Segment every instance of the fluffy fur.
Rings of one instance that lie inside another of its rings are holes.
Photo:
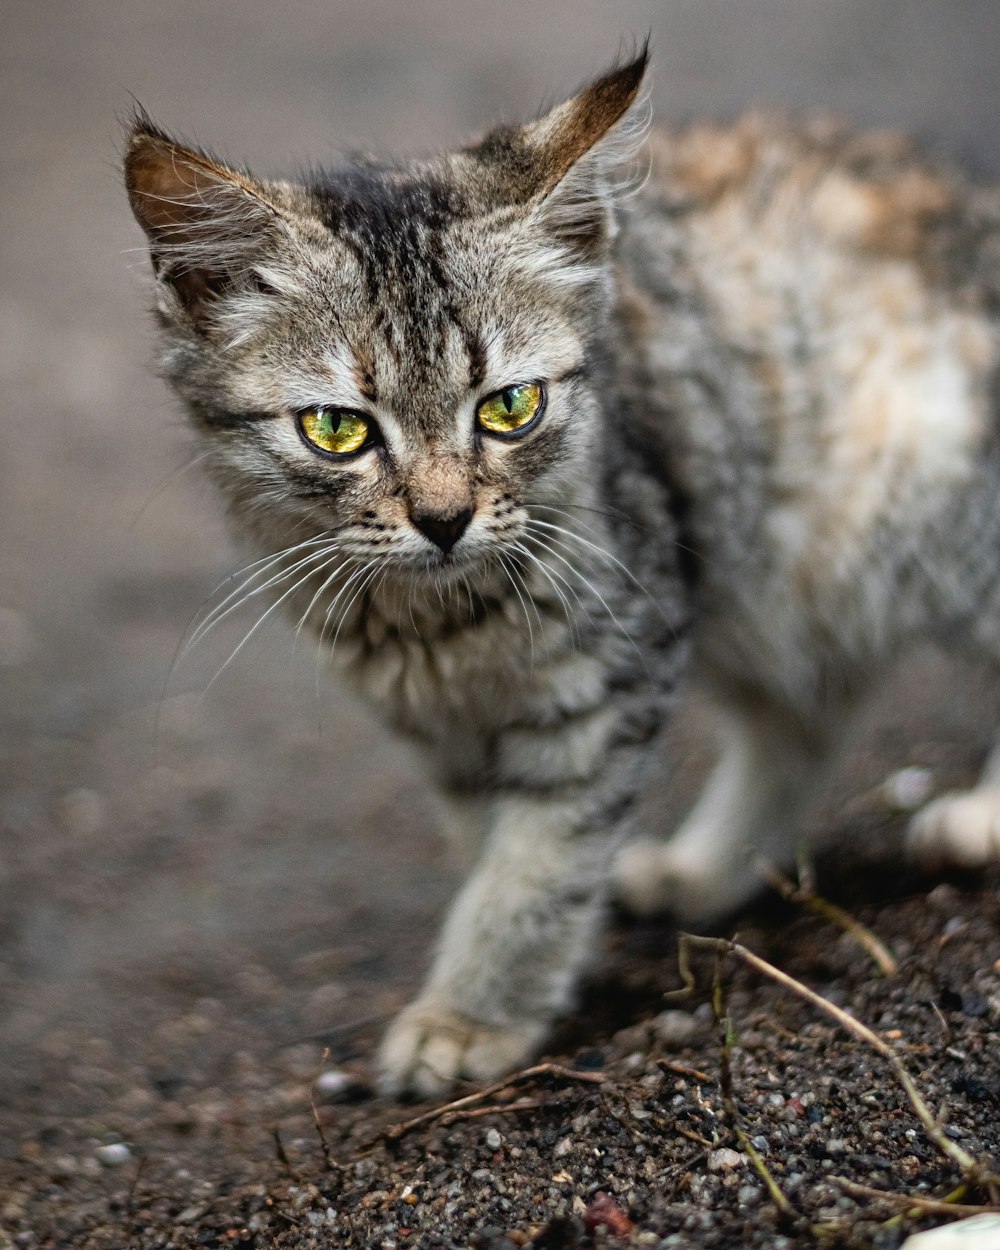
[[[154,257],[166,377],[187,405],[240,536],[261,554],[217,616],[256,596],[314,631],[331,660],[418,747],[480,858],[449,913],[424,990],[391,1026],[379,1056],[387,1087],[437,1093],[459,1077],[486,1078],[522,1061],[541,1043],[593,950],[615,859],[681,674],[690,673],[713,693],[720,715],[720,759],[691,815],[668,843],[632,842],[618,857],[619,890],[632,907],[705,923],[735,909],[756,889],[758,857],[788,864],[803,800],[831,757],[846,712],[872,671],[907,638],[926,635],[1000,659],[1000,519],[996,425],[998,201],[923,166],[903,144],[766,120],[650,138],[646,184],[616,202],[622,129],[645,73],[645,53],[534,122],[429,161],[387,165],[358,161],[300,184],[261,181],[175,142],[140,116],[125,155],[129,195]],[[1000,764],[991,763],[972,794],[939,798],[913,821],[914,850],[976,864],[1000,857]],[[304,439],[295,415],[316,405],[365,414],[377,437],[346,459],[321,454]],[[546,388],[543,416],[521,437],[498,437],[477,426],[477,406],[504,387],[531,382]]]

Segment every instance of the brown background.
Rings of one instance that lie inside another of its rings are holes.
[[[663,117],[731,113],[754,102],[835,110],[862,124],[903,126],[985,175],[1000,173],[1000,6],[993,0],[619,0],[319,2],[243,0],[6,0],[0,13],[2,288],[0,292],[0,960],[0,1040],[14,1088],[36,1052],[76,1047],[92,1032],[136,1053],[157,1002],[201,1003],[218,1028],[246,1001],[249,1029],[280,1035],[390,1006],[413,980],[451,879],[435,843],[435,809],[410,764],[358,708],[320,681],[308,646],[295,649],[284,623],[268,620],[206,694],[206,684],[254,620],[247,611],[227,623],[190,657],[173,661],[192,614],[236,562],[213,496],[195,470],[177,474],[192,453],[175,405],[154,377],[145,260],[118,181],[119,118],[135,96],[164,126],[274,174],[350,147],[419,150],[462,138],[493,120],[533,114],[651,30],[655,57],[654,104]],[[952,695],[943,733],[960,729],[966,711]],[[884,764],[906,762],[892,737]],[[328,980],[314,970],[331,951]]]

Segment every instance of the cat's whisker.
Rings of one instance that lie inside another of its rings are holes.
[[[563,527],[539,520],[532,517],[528,523],[528,528],[539,527],[560,533],[565,538],[557,538],[552,535],[547,536],[546,542],[555,543],[570,554],[574,554],[574,548],[564,539],[572,539],[583,546],[596,556],[600,556],[623,573],[676,635],[676,627],[661,604],[620,559],[602,547]],[[536,530],[535,535],[536,541],[542,541]]]
[[[583,524],[578,517],[568,510],[589,512],[615,519],[627,524],[638,533],[653,535],[653,531],[647,527],[639,524],[620,509],[612,508],[600,508],[587,505],[575,504],[567,500],[562,507],[533,501],[525,501],[523,505],[530,510],[537,509],[554,512],[562,515],[578,524]],[[716,562],[703,551],[675,538],[672,543],[674,547],[706,565],[712,565]],[[591,533],[595,533],[591,526],[584,524],[584,528]]]
[[[514,591],[521,605],[524,615],[529,636],[529,647],[530,665],[534,665],[534,637],[525,597],[518,585],[514,570],[509,567],[502,553],[499,555],[501,566],[506,574]],[[533,606],[541,629],[541,621],[537,607],[532,599]]]
[[[343,598],[359,580],[376,562],[371,559],[352,571],[326,608],[323,623],[319,631],[319,641],[321,646],[325,644],[326,635],[339,603]],[[342,619],[342,615],[338,617],[338,622]]]
[[[569,528],[536,518],[530,518],[528,522],[528,529],[541,528],[569,539],[583,546],[597,556],[621,570],[637,588],[647,595],[649,592],[642,585],[623,561],[600,545],[582,536]],[[569,544],[563,543],[561,544],[569,550]]]
[[[203,692],[204,697],[262,625],[274,612],[306,583],[311,575],[311,571],[304,574],[292,583],[256,620],[211,679]],[[295,566],[295,571],[300,570],[303,564],[309,563],[323,553],[313,553],[311,557],[306,557]]]
[[[346,578],[344,583],[337,592],[330,604],[327,605],[323,622],[317,634],[317,643],[315,673],[316,695],[318,701],[320,697],[320,669],[322,664],[329,661],[332,655],[332,649],[326,647],[326,634],[339,601],[343,596],[373,562],[370,560],[352,571]],[[306,612],[311,613],[313,606],[312,602]],[[331,579],[326,580],[323,589],[328,585]]]
[[[227,597],[206,613],[200,623],[187,626],[192,636],[178,650],[187,653],[211,626],[210,620],[241,594],[257,577],[265,575],[268,570],[283,560],[307,547],[320,546],[331,541],[330,535],[308,539],[252,561],[228,574],[217,585],[198,610],[195,619],[223,588],[239,578],[245,578]]]
[[[547,580],[564,612],[574,648],[578,648],[580,640],[579,633],[575,620],[573,607],[559,583],[561,582],[573,596],[578,606],[587,616],[592,624],[592,619],[586,606],[582,602],[574,587],[556,570],[551,569],[530,549],[518,542],[510,545],[522,554],[531,566],[538,569]]]
[[[330,586],[343,571],[344,561],[339,561],[331,573],[326,577],[318,588],[307,606],[299,618],[295,631],[296,639],[299,637],[317,603]],[[327,566],[323,565],[311,575],[321,577]],[[341,547],[333,551],[334,557],[340,553]]]
[[[325,547],[319,551],[313,551],[272,576],[266,582],[247,590],[252,583],[285,557],[286,553],[282,553],[248,578],[221,604],[210,612],[193,633],[180,654],[184,657],[224,619],[238,610],[251,599],[288,579],[295,576],[308,566],[326,558],[327,552]],[[282,595],[281,603],[288,596]]]
[[[633,648],[638,656],[645,662],[645,658],[642,651],[631,634],[622,623],[605,598],[590,579],[574,564],[550,545],[551,541],[543,545],[543,549],[568,568],[600,603],[610,619],[622,635]],[[536,536],[541,543],[541,538]]]
[[[339,622],[330,645],[330,656],[334,654],[341,631],[351,609],[358,598],[367,588],[379,573],[380,567],[378,562],[373,561],[366,567],[369,571],[367,576],[361,579],[350,598],[342,609]]]
[[[522,505],[530,511],[538,510],[549,511],[562,515],[578,524],[582,524],[589,532],[594,533],[593,527],[583,522],[575,513],[585,512],[623,522],[639,533],[652,533],[648,528],[639,524],[621,509],[609,506],[599,507],[590,505],[576,504],[564,499],[561,506],[530,500],[525,500]]]

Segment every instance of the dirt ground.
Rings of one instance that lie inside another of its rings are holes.
[[[383,1023],[413,990],[454,879],[436,837],[437,810],[413,764],[352,701],[317,678],[315,658],[271,620],[215,679],[253,617],[227,622],[189,656],[176,654],[191,619],[237,560],[171,400],[152,374],[145,266],[117,177],[118,122],[135,95],[162,124],[274,173],[344,148],[421,149],[463,137],[496,118],[528,114],[610,60],[622,40],[653,31],[656,109],[665,116],[729,113],[754,102],[835,109],[863,125],[901,125],[985,176],[1000,175],[1000,77],[995,74],[1000,12],[993,1],[748,0],[736,10],[729,0],[476,2],[173,0],[171,4],[8,0],[0,16],[2,280],[0,311],[0,1182],[0,1248],[590,1246],[767,1247],[834,1244],[895,1248],[908,1230],[947,1218],[932,1203],[957,1191],[965,1152],[981,1166],[957,1200],[971,1207],[998,1199],[984,1177],[1000,1167],[1000,877],[927,881],[899,868],[900,829],[884,780],[902,766],[922,766],[936,790],[969,782],[1000,702],[982,679],[926,652],[902,658],[857,732],[843,771],[811,822],[838,848],[817,859],[818,887],[894,951],[899,970],[883,976],[854,935],[803,906],[766,900],[735,922],[742,943],[876,1029],[890,1056],[849,1034],[817,1006],[731,955],[719,974],[733,1028],[727,1046],[712,1011],[713,955],[701,953],[694,996],[677,1002],[677,937],[667,926],[614,924],[578,1010],[553,1041],[546,1067],[441,1115],[380,1100],[371,1090],[371,1056]],[[673,766],[646,805],[650,822],[668,825],[703,757],[696,706],[678,729]],[[898,1080],[901,1060],[944,1133],[935,1145]]]

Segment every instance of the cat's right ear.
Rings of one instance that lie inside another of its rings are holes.
[[[153,265],[159,283],[175,299],[180,311],[201,331],[211,316],[212,305],[226,292],[252,281],[253,261],[276,227],[280,214],[245,174],[230,168],[195,149],[180,145],[152,124],[144,113],[138,113],[130,126],[124,160],[125,183],[133,213],[148,238]]]

